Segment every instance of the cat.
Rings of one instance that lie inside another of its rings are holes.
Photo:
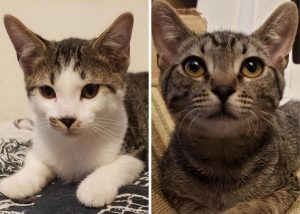
[[[26,156],[24,167],[14,174],[0,181],[0,192],[11,199],[22,199],[33,196],[38,193],[52,180],[57,177],[64,182],[80,182],[76,194],[79,202],[88,207],[100,207],[111,203],[115,198],[121,186],[129,184],[134,181],[145,168],[147,164],[148,121],[148,72],[135,73],[127,73],[130,56],[130,42],[133,25],[133,15],[128,12],[118,17],[109,28],[97,38],[89,40],[70,38],[60,41],[49,41],[34,33],[16,18],[11,15],[5,15],[4,22],[8,34],[16,50],[18,61],[24,73],[26,90],[30,104],[36,116],[34,124],[35,139],[32,147]]]
[[[160,87],[163,98],[175,124],[175,128],[169,146],[160,163],[160,181],[162,192],[179,213],[231,214],[286,213],[299,195],[299,184],[295,172],[300,162],[300,102],[291,101],[282,106],[278,106],[284,92],[284,71],[288,62],[288,55],[294,41],[298,23],[298,11],[294,3],[284,3],[276,9],[260,28],[249,35],[228,31],[219,31],[197,34],[191,31],[169,5],[161,1],[155,1],[152,8],[152,37],[159,56],[158,63],[160,70]]]

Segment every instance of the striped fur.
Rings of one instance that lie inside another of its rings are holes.
[[[293,42],[296,30],[297,11],[295,5],[291,3],[283,4],[275,11],[261,28],[250,35],[228,31],[220,31],[198,35],[188,29],[182,22],[173,10],[165,3],[158,1],[153,4],[153,37],[159,56],[158,64],[161,70],[160,83],[162,95],[175,123],[175,129],[168,149],[161,162],[160,169],[161,187],[166,196],[179,213],[224,213],[229,214],[252,213],[285,213],[293,203],[299,195],[299,184],[294,172],[299,167],[300,137],[300,102],[292,102],[280,107],[279,103],[282,97],[285,83],[284,78],[284,69],[287,64],[286,59]],[[261,75],[251,79],[242,75],[241,69],[244,62],[251,57],[255,57],[263,63],[263,71]],[[205,73],[200,77],[191,77],[185,70],[185,62],[192,57],[199,57],[205,64]],[[224,100],[223,94],[215,90],[224,87],[228,89]]]

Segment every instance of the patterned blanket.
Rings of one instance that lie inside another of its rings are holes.
[[[112,204],[102,208],[97,209],[93,208],[86,208],[77,201],[75,193],[78,185],[77,183],[65,184],[56,179],[43,190],[40,195],[25,200],[15,201],[12,200],[0,195],[0,214],[19,214],[23,213],[30,214],[110,214],[108,213],[117,214],[131,214],[135,213],[144,214],[148,214],[148,172],[145,171],[133,184],[122,187],[116,199]],[[0,179],[13,173],[22,167],[25,155],[32,143],[30,130],[23,130],[17,129],[11,124],[0,124]],[[8,133],[15,133],[16,138],[10,137]]]

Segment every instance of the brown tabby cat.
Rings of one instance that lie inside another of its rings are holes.
[[[176,125],[170,145],[161,163],[160,179],[163,192],[179,213],[221,213],[225,214],[258,213],[285,213],[299,196],[299,184],[294,172],[299,167],[300,135],[299,115],[300,102],[292,101],[280,107],[279,102],[282,97],[285,83],[284,72],[288,62],[288,55],[294,40],[298,23],[298,10],[292,2],[280,5],[261,27],[250,35],[226,31],[196,34],[187,28],[168,4],[158,1],[153,4],[152,18],[153,39],[159,55],[158,63],[161,70],[160,84],[163,97]]]

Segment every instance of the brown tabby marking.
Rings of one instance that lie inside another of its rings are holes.
[[[152,25],[153,39],[159,55],[158,63],[161,70],[160,82],[162,94],[176,125],[169,147],[161,162],[160,171],[161,188],[168,199],[179,213],[221,213],[232,214],[249,213],[253,214],[262,213],[284,213],[288,210],[299,195],[299,184],[294,172],[299,166],[300,138],[300,103],[292,101],[280,107],[279,103],[282,97],[285,83],[284,78],[284,70],[287,65],[287,57],[293,43],[297,28],[298,14],[296,6],[292,3],[282,4],[257,31],[250,35],[226,31],[200,34],[196,34],[187,28],[169,5],[161,1],[156,1],[153,5],[152,13],[153,21]],[[198,67],[191,73],[187,72],[187,63],[197,63]],[[261,72],[256,76],[250,78],[257,70]],[[249,72],[249,77],[244,72],[245,68]]]

